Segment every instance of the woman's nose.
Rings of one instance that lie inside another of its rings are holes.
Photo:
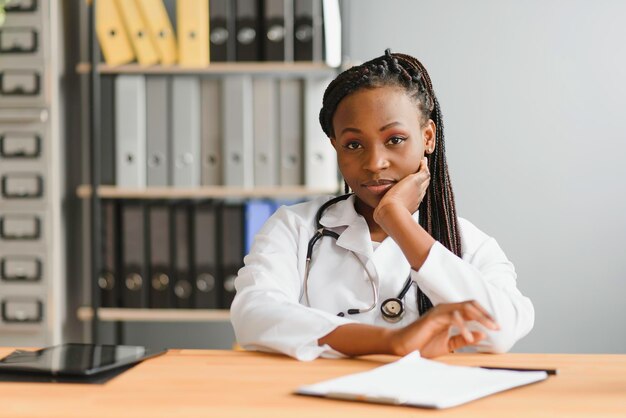
[[[384,149],[376,147],[366,152],[364,156],[364,161],[363,168],[371,172],[378,172],[385,169],[389,167],[389,160],[387,154]]]

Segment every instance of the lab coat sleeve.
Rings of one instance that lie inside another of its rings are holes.
[[[282,207],[264,226],[256,236],[249,255],[244,258],[244,266],[239,272],[235,282],[236,296],[230,310],[231,320],[238,343],[245,349],[284,353],[299,360],[307,361],[320,357],[339,357],[343,355],[327,345],[320,346],[317,341],[340,325],[355,322],[299,303],[301,284],[298,257],[310,234],[303,225],[299,225],[297,216]]]
[[[500,326],[500,331],[491,331],[475,323],[471,324],[473,329],[479,329],[486,334],[487,338],[476,345],[478,351],[502,353],[509,350],[515,342],[524,336],[532,329],[534,322],[534,309],[530,299],[522,295],[516,284],[517,277],[514,267],[494,239],[485,234],[469,222],[459,218],[463,240],[463,258],[458,257],[438,242],[433,245],[425,262],[419,270],[411,273],[414,280],[435,305],[442,303],[452,303],[470,300],[475,300],[492,314]]]

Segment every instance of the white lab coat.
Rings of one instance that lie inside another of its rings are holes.
[[[245,349],[280,352],[301,360],[311,360],[318,357],[336,357],[342,355],[330,347],[318,345],[318,340],[343,324],[358,322],[388,327],[402,327],[418,319],[415,285],[405,296],[405,317],[395,325],[384,321],[380,313],[380,303],[389,297],[397,297],[409,274],[434,304],[476,300],[494,316],[501,327],[500,331],[490,331],[475,323],[470,325],[486,333],[487,337],[474,348],[480,351],[504,352],[531,330],[534,322],[534,310],[531,301],[517,290],[515,270],[494,239],[485,234],[468,221],[459,218],[460,233],[462,238],[462,259],[436,241],[420,271],[414,271],[393,239],[388,237],[374,251],[366,220],[354,210],[354,195],[327,208],[321,220],[321,224],[340,234],[339,240],[324,236],[315,246],[308,282],[309,308],[306,304],[306,296],[300,299],[304,278],[307,244],[315,232],[315,215],[319,207],[329,198],[325,197],[289,207],[281,207],[266,223],[257,235],[235,282],[237,293],[231,308],[231,319],[238,343]],[[354,308],[368,308],[374,301],[369,275],[379,290],[379,305],[370,312],[342,317],[336,314]],[[417,211],[412,217],[418,222]]]

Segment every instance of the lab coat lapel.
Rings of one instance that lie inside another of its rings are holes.
[[[320,221],[322,225],[328,228],[338,228],[345,227],[340,236],[337,241],[337,245],[341,247],[360,255],[362,260],[366,262],[363,257],[367,260],[371,258],[373,254],[369,229],[365,220],[362,216],[358,214],[354,208],[354,195],[343,201],[338,202],[329,208],[322,217]]]

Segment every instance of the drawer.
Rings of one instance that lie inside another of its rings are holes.
[[[9,240],[38,240],[41,236],[41,219],[36,215],[7,214],[5,215],[0,215],[0,239]]]
[[[2,257],[0,260],[0,279],[13,282],[29,282],[40,281],[42,277],[42,261],[40,258],[32,256],[26,256],[8,255]]]
[[[35,54],[38,50],[38,34],[36,29],[32,28],[5,28],[0,30],[0,53],[7,54]]]
[[[35,132],[0,132],[0,157],[9,159],[10,158],[38,158],[41,154],[41,137]]]
[[[13,13],[33,12],[37,11],[38,5],[38,0],[8,0],[4,7],[6,12],[9,16]]]
[[[7,97],[13,97],[36,96],[40,95],[41,88],[40,83],[40,73],[35,70],[4,69],[0,74],[0,95]]]
[[[9,298],[3,300],[1,309],[2,313],[2,318],[4,322],[30,323],[41,322],[43,318],[43,303],[38,299],[22,298],[8,299]]]
[[[28,199],[39,198],[43,196],[43,179],[40,174],[30,173],[7,173],[2,175],[1,182],[2,196],[6,199]]]

